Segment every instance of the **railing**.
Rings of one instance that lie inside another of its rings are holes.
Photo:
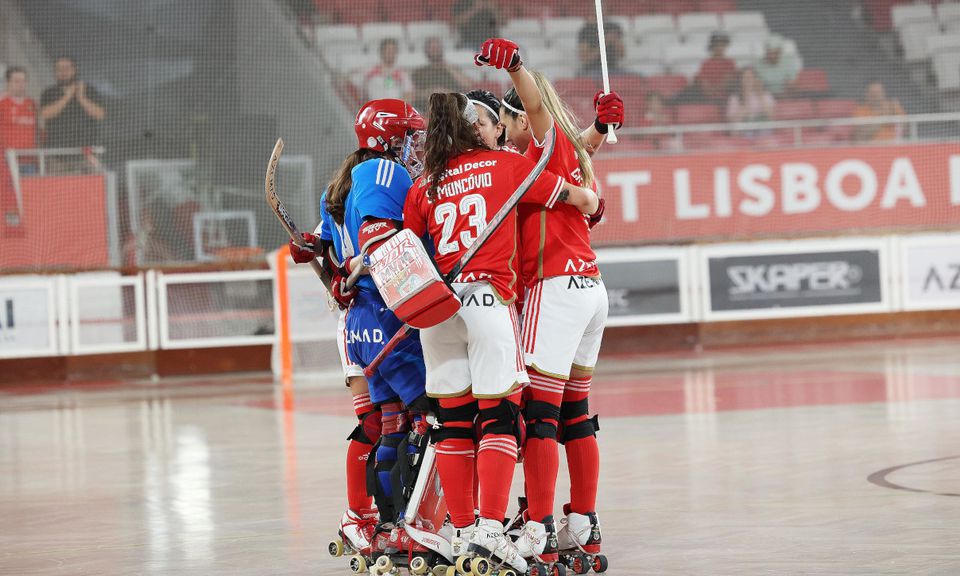
[[[804,130],[814,128],[850,127],[890,125],[907,128],[899,131],[898,138],[892,142],[917,142],[921,140],[934,140],[945,137],[935,135],[931,137],[921,136],[921,126],[937,127],[952,139],[960,138],[960,113],[934,113],[896,116],[776,121],[676,125],[636,128],[624,128],[617,133],[623,137],[674,136],[675,140],[669,152],[681,152],[687,149],[684,138],[691,134],[722,133],[770,132],[792,130],[793,145],[799,147],[804,146]],[[861,141],[862,144],[876,144],[879,142]],[[605,152],[617,153],[609,148]],[[824,145],[818,141],[817,146]]]
[[[48,176],[48,158],[68,158],[79,157],[86,161],[89,172],[99,173],[105,170],[100,161],[100,157],[106,152],[103,146],[89,146],[85,147],[28,149],[6,149],[6,160],[9,167],[16,197],[19,215],[23,212],[21,181],[21,176]],[[36,158],[36,163],[28,163],[21,167],[21,158]],[[37,166],[37,172],[22,170],[23,166]]]

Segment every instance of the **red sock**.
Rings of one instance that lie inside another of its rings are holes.
[[[542,521],[545,517],[553,514],[556,487],[559,465],[559,454],[556,438],[532,438],[531,427],[538,424],[527,421],[527,436],[524,452],[524,466],[525,485],[534,488],[526,493],[528,505],[528,517],[535,521]],[[526,402],[544,402],[556,407],[558,411],[562,398],[565,384],[564,380],[544,375],[530,369],[529,373],[531,384],[524,391]],[[538,418],[539,421],[556,426],[559,421],[551,418]]]
[[[452,524],[458,529],[472,524],[475,518],[474,482],[476,445],[472,439],[448,438],[438,442],[436,448],[436,463]],[[461,397],[440,399],[441,408],[456,408],[474,402],[473,396],[467,395]],[[444,422],[445,427],[473,429],[473,422]]]
[[[481,439],[477,456],[477,469],[480,480],[480,516],[487,519],[493,519],[500,522],[504,520],[509,501],[510,491],[517,459],[517,440],[512,434],[486,434]],[[520,393],[519,391],[508,397],[500,399],[479,399],[479,410],[495,408],[502,402],[510,402],[519,407]],[[481,426],[486,426],[490,422],[482,422]]]
[[[566,442],[565,446],[570,476],[571,489],[570,500],[570,510],[580,514],[596,511],[596,500],[599,476],[599,449],[596,437],[593,435]],[[564,402],[574,402],[582,400],[588,397],[592,377],[570,379],[563,397]],[[590,416],[584,415],[568,420],[564,420],[564,425],[567,426],[588,420]]]
[[[346,476],[348,507],[352,510],[358,512],[372,507],[372,496],[367,495],[366,476],[367,461],[373,448],[372,442],[376,442],[379,435],[379,422],[374,427],[373,423],[363,429],[372,443],[361,442],[355,439],[351,440],[348,446],[346,461]],[[362,425],[365,423],[363,418],[375,411],[375,406],[371,403],[369,393],[364,393],[353,396],[354,409]],[[376,430],[368,430],[372,425]],[[370,438],[371,434],[375,436]]]

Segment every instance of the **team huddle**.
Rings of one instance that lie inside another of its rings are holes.
[[[426,119],[402,100],[374,100],[362,106],[354,124],[360,147],[346,158],[321,197],[321,225],[289,249],[297,263],[318,259],[333,279],[331,294],[340,307],[340,352],[359,423],[349,437],[346,469],[348,503],[332,553],[352,552],[354,572],[396,573],[401,565],[414,574],[488,575],[581,573],[606,570],[596,509],[599,468],[596,416],[590,417],[588,398],[607,313],[607,297],[590,244],[590,229],[602,219],[603,201],[597,196],[590,156],[601,144],[609,127],[623,124],[623,101],[614,93],[596,95],[597,120],[585,130],[579,130],[547,79],[524,68],[517,45],[501,38],[484,42],[475,63],[507,71],[514,85],[501,99],[489,92],[437,93],[430,96]],[[398,266],[429,268],[434,280],[386,286],[377,266],[393,258]],[[558,524],[554,519],[555,491],[559,469],[559,444],[564,444],[570,472],[570,494]],[[516,520],[505,519],[517,456],[522,456],[525,492]],[[405,325],[419,327],[385,353],[384,344]],[[425,488],[438,476],[442,494]]]

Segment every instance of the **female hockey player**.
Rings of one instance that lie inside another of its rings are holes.
[[[344,307],[348,306],[345,325],[347,356],[362,366],[373,360],[391,335],[400,328],[401,323],[384,304],[373,281],[363,274],[363,256],[377,247],[401,227],[404,200],[412,182],[411,176],[417,176],[423,167],[418,151],[426,123],[413,107],[401,100],[383,99],[366,103],[356,117],[355,126],[359,147],[346,158],[330,183],[324,198],[324,220],[331,222],[330,239],[304,235],[309,246],[332,244],[337,262],[344,263],[333,270],[333,297]],[[413,335],[398,346],[369,379],[369,403],[358,389],[353,391],[360,424],[351,436],[351,446],[348,455],[348,476],[351,510],[344,515],[341,531],[344,538],[357,537],[356,542],[347,542],[357,551],[371,554],[397,552],[397,534],[376,539],[368,551],[374,531],[369,525],[369,501],[361,497],[361,452],[379,441],[375,452],[376,500],[383,534],[389,533],[402,512],[401,488],[391,480],[391,473],[397,461],[397,451],[410,430],[425,436],[428,405],[424,392],[425,373],[419,337]],[[292,249],[296,260],[302,261],[314,256],[311,250]]]
[[[607,297],[590,243],[590,228],[602,219],[603,203],[587,218],[570,206],[549,210],[527,205],[519,207],[522,275],[526,291],[522,337],[530,384],[525,393],[524,414],[527,430],[524,465],[527,500],[526,521],[516,545],[524,557],[556,564],[559,550],[574,551],[580,564],[592,564],[600,551],[600,532],[595,509],[599,470],[599,453],[596,439],[597,421],[589,418],[588,395],[608,310]],[[574,185],[596,187],[590,155],[601,144],[610,124],[623,124],[623,102],[616,94],[597,94],[594,101],[599,115],[593,126],[581,133],[550,83],[542,75],[529,73],[524,67],[516,44],[502,38],[485,41],[475,60],[478,65],[508,70],[514,85],[502,101],[501,116],[509,141],[533,161],[541,156],[545,134],[552,129],[558,131],[556,149],[546,167]],[[557,438],[566,448],[571,484],[571,494],[563,529],[556,535],[553,510],[559,463]]]
[[[527,382],[519,340],[519,328],[515,306],[517,222],[513,211],[452,283],[463,305],[451,319],[421,331],[427,374],[427,394],[439,400],[436,462],[454,530],[452,548],[461,569],[464,559],[478,556],[525,574],[528,565],[502,531],[518,448],[520,387]],[[463,94],[437,94],[430,96],[430,119],[425,148],[425,172],[409,192],[404,211],[404,225],[420,237],[428,234],[435,250],[435,261],[441,273],[448,273],[534,166],[533,162],[518,154],[488,150],[475,127],[479,115],[476,107]],[[567,183],[556,175],[544,173],[534,183],[521,202],[550,208],[559,203],[568,203],[581,213],[592,214],[599,204],[595,192]],[[474,519],[474,464],[480,477],[479,518]],[[475,417],[479,422],[479,450],[474,425]]]

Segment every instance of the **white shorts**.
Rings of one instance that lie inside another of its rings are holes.
[[[347,349],[346,329],[345,325],[347,310],[341,310],[339,315],[337,327],[337,336],[338,350],[341,361],[342,368],[347,382],[350,378],[363,376],[363,368],[359,365],[352,362],[349,357]]]
[[[527,366],[543,374],[564,379],[568,379],[572,368],[589,371],[595,367],[608,313],[608,295],[601,279],[582,276],[558,276],[545,279],[526,290],[522,331],[522,342]]]
[[[452,285],[464,304],[456,315],[439,325],[421,330],[420,335],[426,369],[426,393],[432,397],[456,397],[472,391],[477,398],[495,398],[507,396],[528,381],[520,345],[520,328],[515,306],[503,304],[487,281]]]

